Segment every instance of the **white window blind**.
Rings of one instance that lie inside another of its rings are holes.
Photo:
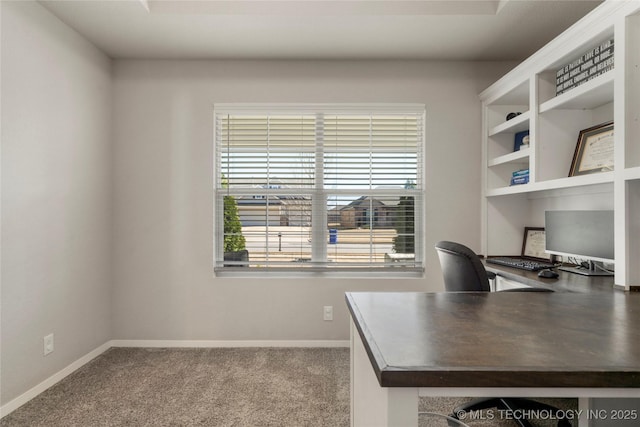
[[[424,105],[365,106],[289,105],[216,106],[215,111],[215,268],[239,272],[238,267],[257,269],[375,270],[391,268],[395,271],[422,270],[422,252],[423,185],[422,168]]]

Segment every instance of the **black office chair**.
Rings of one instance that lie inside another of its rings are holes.
[[[495,278],[495,274],[486,271],[477,254],[469,248],[461,244],[447,241],[440,241],[435,245],[439,258],[445,283],[446,292],[490,292],[489,280]],[[546,404],[528,399],[512,398],[481,398],[455,408],[450,416],[456,419],[465,412],[476,411],[492,408],[508,411],[523,410],[546,410],[550,413],[564,416],[565,412]],[[511,289],[505,291],[532,292],[553,292],[552,290],[541,288],[529,287],[525,288]],[[531,427],[530,423],[525,419],[513,419],[520,427]],[[570,427],[571,423],[566,418],[561,418],[558,423],[558,427]]]
[[[439,257],[445,283],[446,292],[488,292],[491,290],[489,280],[493,280],[496,276],[494,273],[486,271],[477,254],[469,248],[459,243],[447,241],[440,241],[435,246]],[[504,291],[533,292],[554,292],[550,289],[531,287],[524,287],[522,288],[504,290]]]

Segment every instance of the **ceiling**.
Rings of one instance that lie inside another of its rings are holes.
[[[113,58],[171,59],[394,59],[485,60],[521,60],[529,56],[598,5],[600,0],[287,0],[104,0],[82,1],[42,0],[41,4]]]

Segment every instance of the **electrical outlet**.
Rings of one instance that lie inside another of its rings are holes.
[[[45,356],[49,354],[54,351],[54,337],[53,333],[50,334],[44,337],[44,354]]]
[[[324,306],[324,312],[323,310],[324,315],[323,317],[325,321],[332,321],[333,319],[333,307],[331,306]]]

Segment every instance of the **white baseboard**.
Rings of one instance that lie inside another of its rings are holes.
[[[284,341],[276,340],[151,340],[111,340],[92,351],[27,391],[4,405],[0,406],[0,418],[9,414],[66,377],[112,347],[194,348],[257,347],[317,348],[326,347],[332,348],[349,347],[350,340],[288,340]]]
[[[111,346],[116,347],[120,347],[179,348],[215,348],[238,347],[285,347],[290,348],[295,347],[312,348],[329,347],[333,348],[340,347],[349,347],[350,343],[349,340],[111,340]]]
[[[0,418],[4,417],[60,381],[98,356],[113,346],[110,341],[109,341],[90,352],[80,358],[19,396],[0,407]]]

